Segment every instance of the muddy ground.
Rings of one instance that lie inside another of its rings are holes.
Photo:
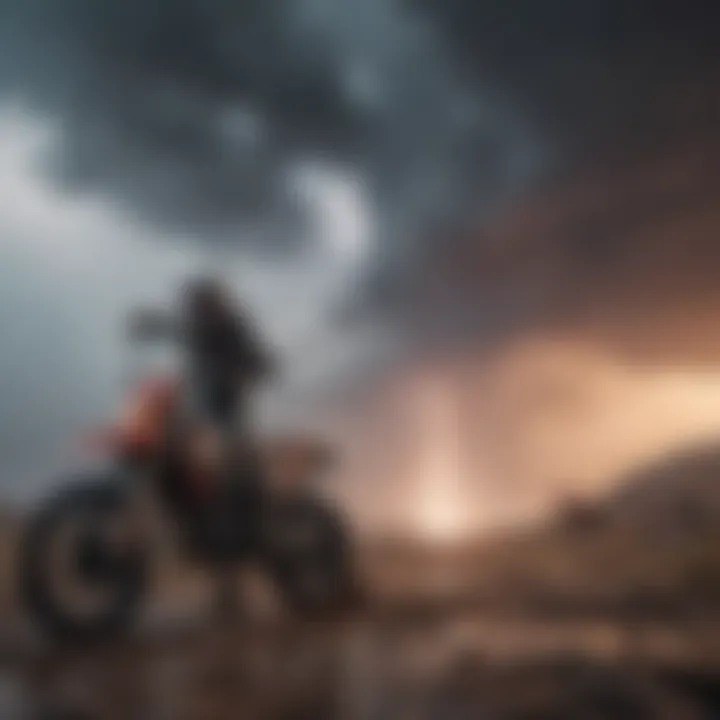
[[[516,719],[680,720],[720,718],[720,624],[706,616],[677,619],[635,616],[629,619],[592,614],[503,611],[502,606],[482,607],[459,590],[464,572],[447,574],[453,563],[442,563],[432,584],[429,566],[414,587],[390,588],[375,577],[375,590],[362,610],[344,617],[310,623],[294,620],[268,602],[261,587],[249,594],[244,612],[232,621],[211,618],[207,585],[201,578],[175,585],[156,596],[131,633],[119,641],[86,648],[53,647],[45,642],[18,612],[3,624],[0,642],[0,719],[5,720],[126,720],[264,720],[449,720]]]

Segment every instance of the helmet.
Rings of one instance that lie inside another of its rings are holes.
[[[211,313],[219,310],[227,306],[227,293],[221,282],[216,278],[208,276],[203,276],[194,279],[187,283],[184,293],[184,300],[186,305],[186,309],[191,315],[200,314]]]

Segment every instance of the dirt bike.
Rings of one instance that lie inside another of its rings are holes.
[[[60,484],[58,492],[43,503],[27,522],[21,549],[19,585],[23,602],[32,619],[51,637],[62,640],[89,640],[116,634],[130,625],[150,587],[155,523],[147,521],[148,498],[164,510],[187,557],[222,572],[248,561],[260,565],[292,612],[319,618],[356,600],[358,587],[348,526],[338,509],[318,494],[313,481],[329,467],[329,454],[315,442],[291,439],[256,448],[234,447],[229,463],[231,479],[218,461],[218,443],[211,429],[184,416],[182,383],[162,376],[136,386],[115,425],[92,436],[107,461],[103,469],[83,472]]]

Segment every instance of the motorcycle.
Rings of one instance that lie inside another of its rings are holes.
[[[116,423],[92,436],[94,447],[99,448],[106,460],[102,468],[76,473],[28,519],[21,547],[19,587],[24,604],[35,623],[53,639],[78,641],[105,638],[128,629],[148,592],[157,523],[148,507],[162,508],[186,557],[222,574],[246,562],[261,566],[285,604],[295,614],[317,618],[349,606],[359,596],[348,524],[337,507],[318,493],[314,481],[331,468],[333,458],[319,442],[295,438],[252,447],[238,445],[219,463],[219,443],[212,430],[183,413],[183,384],[166,376],[146,380],[133,390]]]

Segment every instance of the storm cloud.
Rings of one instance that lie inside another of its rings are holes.
[[[4,0],[0,5],[0,76],[5,96],[22,102],[58,123],[58,142],[47,166],[65,186],[118,198],[132,210],[186,236],[285,249],[303,241],[303,214],[287,175],[298,162],[321,159],[354,168],[379,208],[386,286],[411,263],[413,253],[465,218],[477,222],[494,203],[593,150],[664,142],[669,132],[686,132],[688,123],[712,125],[705,93],[719,64],[715,29],[720,13],[714,3],[697,0],[685,3],[574,2],[557,0],[548,3],[451,0],[445,2],[360,0],[148,0]],[[674,114],[667,103],[681,88],[686,100]]]
[[[58,182],[78,192],[102,193],[180,237],[286,253],[308,241],[307,216],[288,177],[304,162],[321,161],[353,169],[377,210],[380,257],[365,295],[384,310],[399,300],[411,303],[417,268],[456,227],[481,224],[496,205],[584,158],[663,146],[670,137],[712,129],[715,115],[709,95],[719,64],[715,30],[720,13],[713,3],[696,0],[687,3],[553,2],[546,3],[451,0],[442,3],[339,0],[264,1],[190,0],[4,0],[0,6],[0,76],[5,97],[21,102],[57,124],[57,142],[46,162]]]
[[[417,243],[407,274],[387,273],[378,284],[376,299],[395,296],[403,322],[419,323],[422,335],[459,335],[462,342],[473,336],[482,343],[519,329],[546,326],[560,305],[601,315],[620,284],[626,315],[642,304],[645,316],[657,310],[654,324],[662,324],[662,281],[656,276],[654,255],[682,254],[694,262],[668,263],[664,283],[694,287],[703,267],[714,267],[714,242],[706,229],[702,238],[692,222],[717,200],[716,160],[720,139],[720,43],[718,4],[701,0],[683,3],[555,0],[548,2],[488,0],[484,2],[413,0],[405,5],[429,19],[453,66],[469,87],[489,89],[498,105],[507,108],[531,130],[542,159],[530,182],[515,192],[506,190],[473,214],[456,214],[450,227],[437,228],[432,242]],[[471,192],[485,199],[479,178],[470,182]],[[474,158],[472,164],[482,172],[488,167]],[[654,290],[648,290],[647,275],[654,277]],[[588,287],[594,288],[593,301],[588,300]]]
[[[582,154],[613,149],[631,153],[632,145],[657,148],[667,141],[669,133],[686,132],[689,124],[704,124],[707,129],[713,117],[711,105],[718,98],[714,86],[720,64],[720,51],[717,44],[720,8],[710,0],[692,0],[680,4],[669,0],[639,0],[630,4],[619,0],[555,0],[538,4],[529,0],[471,2],[458,0],[437,3],[427,0],[412,0],[412,5],[430,16],[467,77],[496,88],[501,99],[511,105],[553,141],[554,146],[563,149],[566,160],[578,160]]]
[[[54,118],[61,129],[51,168],[60,181],[81,191],[104,192],[127,203],[133,211],[204,240],[290,244],[302,239],[302,219],[287,183],[288,168],[311,157],[354,167],[373,191],[389,236],[408,236],[436,217],[451,214],[466,197],[467,174],[482,175],[494,190],[523,174],[522,157],[532,150],[520,122],[474,83],[467,84],[451,61],[444,42],[422,16],[393,3],[316,0],[229,2],[225,0],[60,0],[3,0],[1,63],[5,93]],[[483,196],[476,185],[474,203]]]

